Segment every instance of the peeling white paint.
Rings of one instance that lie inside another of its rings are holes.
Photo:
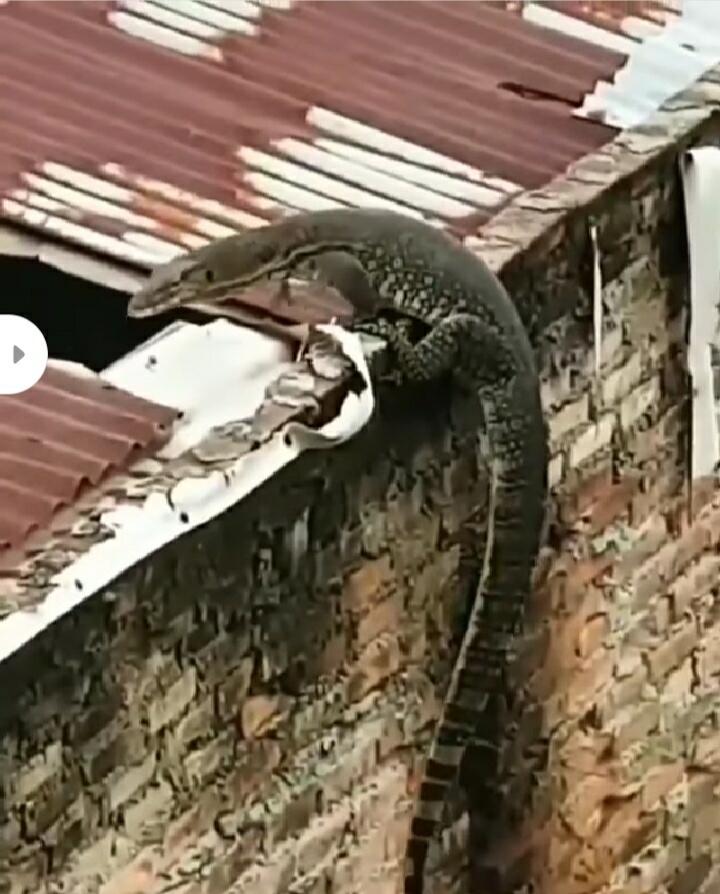
[[[150,234],[139,231],[132,231],[128,230],[123,235],[124,240],[129,244],[137,246],[150,252],[163,263],[184,252],[184,248],[175,243],[164,240]],[[206,243],[206,240],[188,235],[180,234],[185,248],[196,248]]]
[[[182,9],[183,0],[176,0],[176,10],[169,10],[164,4],[145,0],[116,0],[118,6],[139,17],[151,20],[181,33],[190,35],[204,41],[213,41],[222,38],[223,30],[184,15]]]
[[[683,0],[676,14],[667,9],[665,24],[660,28],[652,28],[638,40],[630,39],[624,52],[628,54],[627,62],[615,72],[611,83],[600,81],[575,113],[581,117],[601,117],[606,123],[624,129],[639,124],[671,97],[688,87],[707,70],[720,62],[720,4],[706,0]]]
[[[234,0],[233,4],[220,8],[216,3],[201,2],[197,0],[152,0],[153,5],[178,13],[183,17],[203,23],[208,26],[219,29],[223,32],[234,33],[251,34],[255,32],[248,29],[252,27],[248,20],[252,21],[258,19],[262,13],[258,5],[241,0]]]
[[[206,58],[218,62],[223,61],[223,55],[219,48],[173,29],[160,25],[126,12],[110,10],[107,14],[108,21],[120,30],[132,36],[144,39],[163,47],[188,55]]]
[[[387,155],[395,156],[408,162],[433,168],[448,174],[453,174],[509,194],[517,192],[520,188],[517,184],[499,177],[489,176],[474,167],[447,156],[321,107],[315,106],[308,111],[306,118],[308,123],[331,136],[377,150]]]
[[[513,194],[474,182],[462,177],[449,174],[393,157],[378,151],[333,139],[319,137],[314,142],[315,146],[341,158],[346,158],[395,178],[414,184],[443,195],[481,207],[493,207],[507,200],[508,196]],[[298,150],[294,147],[302,143],[294,138],[279,139],[275,144],[279,151],[292,156]],[[515,193],[523,191],[518,184]]]
[[[68,241],[119,259],[147,267],[163,262],[183,251],[200,247],[212,239],[222,238],[243,229],[266,224],[265,219],[193,194],[156,180],[132,174],[122,166],[109,163],[100,167],[108,179],[92,175],[64,164],[47,161],[36,171],[27,171],[20,175],[26,187],[11,189],[0,202],[0,206],[6,215],[31,227],[48,232]],[[76,262],[72,263],[73,251],[64,248],[62,269],[79,274],[90,268],[81,252],[75,252]],[[120,235],[103,232],[101,218],[128,228]]]
[[[359,159],[352,160],[308,143],[292,138],[276,141],[276,148],[304,165],[308,165],[337,180],[355,184],[373,191],[365,201],[366,206],[372,203],[377,207],[379,194],[392,201],[397,200],[404,206],[449,218],[466,216],[476,211],[474,206],[442,195],[368,166]],[[240,156],[247,159],[248,150],[243,149]],[[303,167],[300,172],[308,170]]]
[[[95,545],[55,577],[50,593],[32,610],[19,610],[0,621],[0,662],[20,649],[52,623],[106,586],[139,561],[191,530],[202,525],[226,511],[296,458],[306,449],[329,448],[350,438],[365,425],[372,414],[374,401],[369,371],[357,336],[333,324],[318,327],[336,340],[345,354],[355,363],[368,386],[360,396],[349,392],[336,418],[318,430],[308,430],[306,438],[302,426],[294,425],[290,432],[280,430],[263,446],[244,455],[223,472],[214,471],[202,477],[183,479],[168,493],[151,492],[142,505],[121,504],[102,515],[102,523],[114,531],[114,537]],[[146,380],[139,389],[138,364],[142,365],[144,350],[133,351],[133,363],[115,364],[109,375],[118,384],[157,399],[170,387],[167,375],[159,376],[149,388]],[[241,400],[248,384],[242,373],[238,375],[236,392],[231,392],[233,377],[225,368],[223,378],[224,395]],[[227,332],[232,323],[217,321],[205,327],[190,327],[191,340],[200,328]],[[174,326],[167,340],[180,338],[185,326]],[[203,366],[195,360],[189,367],[191,372],[200,370]],[[162,341],[155,339],[151,348],[156,353]],[[248,399],[247,404],[252,414],[259,401],[252,408]],[[235,355],[237,361],[248,359]]]
[[[132,190],[65,165],[50,160],[42,163],[39,168],[52,180],[66,183],[95,196],[109,201],[126,205],[131,203],[135,194]]]
[[[691,315],[688,354],[688,362],[692,384],[692,438],[691,471],[693,479],[713,473],[720,456],[711,353],[712,342],[718,338],[720,286],[720,149],[708,146],[691,150],[683,154],[679,161],[684,190],[690,269],[690,311]]]
[[[99,167],[110,177],[130,183],[135,190],[160,198],[169,203],[179,206],[181,210],[187,209],[197,215],[203,215],[207,220],[200,223],[220,221],[243,229],[264,225],[268,220],[248,212],[190,192],[172,184],[131,171],[123,165],[108,162]]]
[[[197,204],[197,197],[188,196],[186,204],[191,208],[191,213],[185,213],[187,232],[175,223],[168,224],[164,221],[177,221],[179,196],[173,196],[176,205],[164,199],[148,198],[136,189],[132,189],[49,160],[40,166],[45,177],[33,172],[21,173],[21,179],[34,188],[35,192],[15,190],[11,195],[21,201],[35,203],[50,210],[66,209],[68,213],[85,212],[123,221],[133,226],[146,228],[152,232],[166,231],[169,225],[178,231],[178,240],[191,247],[205,243],[204,238],[197,242],[193,230],[210,240],[232,234],[236,229],[196,213],[190,203]],[[152,210],[153,214],[141,214],[136,209],[144,206]],[[219,203],[213,203],[218,205],[218,213],[224,212]],[[59,203],[53,209],[49,202]],[[244,221],[242,215],[236,215],[240,221]],[[226,209],[225,213],[232,213],[232,209]]]
[[[114,220],[118,220],[135,227],[144,227],[151,230],[158,229],[158,223],[155,219],[134,212],[128,208],[90,193],[75,189],[29,171],[21,174],[21,179],[37,193],[43,194],[69,207],[85,213],[104,216]]]
[[[187,55],[199,56],[219,61],[223,61],[223,54],[217,43],[233,33],[252,38],[258,33],[258,21],[262,14],[262,7],[272,5],[252,2],[248,0],[233,0],[226,2],[219,0],[117,0],[118,11],[108,12],[108,20],[119,29],[134,36]],[[286,4],[277,8],[288,8]]]
[[[203,0],[203,6],[222,10],[234,16],[238,15],[251,20],[256,20],[261,14],[261,4],[255,0]],[[175,2],[175,0],[168,0],[168,2]]]
[[[66,204],[56,199],[24,189],[17,188],[11,189],[8,193],[8,197],[15,200],[19,203],[33,207],[45,212],[62,216],[72,216],[73,212]]]
[[[282,10],[288,10],[296,5],[296,0],[256,0],[259,6],[271,9]]]
[[[244,173],[243,180],[257,185],[258,181],[253,169],[291,184],[301,184],[305,188],[341,204],[362,207],[377,207],[421,218],[422,214],[415,210],[392,200],[356,187],[333,176],[329,176],[311,169],[277,157],[249,146],[243,146],[238,151],[238,155],[250,169]]]
[[[336,208],[344,206],[341,201],[308,190],[273,176],[263,173],[249,171],[245,173],[243,180],[264,195],[258,196],[256,202],[259,208],[275,208],[286,213],[297,211],[312,211]]]

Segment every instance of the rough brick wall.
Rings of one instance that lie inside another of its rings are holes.
[[[718,621],[720,498],[712,481],[687,483],[689,388],[684,366],[688,282],[683,209],[675,146],[595,199],[585,213],[572,215],[504,269],[506,283],[522,302],[527,323],[538,331],[553,448],[554,520],[527,639],[539,644],[520,707],[536,716],[536,741],[517,747],[519,725],[507,729],[507,791],[527,791],[523,812],[519,797],[510,798],[511,822],[497,824],[498,806],[490,807],[492,823],[479,816],[471,831],[480,847],[489,846],[477,860],[475,891],[513,890],[532,880],[532,890],[558,894],[712,893],[720,889],[720,808],[716,790],[720,780]],[[600,376],[595,376],[592,340],[590,221],[596,225],[603,280],[604,327]],[[594,187],[601,194],[602,152],[568,178],[564,189]],[[535,785],[523,784],[528,766]]]
[[[480,501],[475,445],[478,420],[472,404],[455,404],[456,426],[447,408],[448,388],[423,393],[428,418],[420,420],[405,396],[390,397],[375,423],[344,449],[303,458],[227,515],[172,545],[40,636],[4,666],[0,720],[3,807],[0,823],[1,892],[36,891],[39,878],[62,878],[65,890],[111,894],[171,889],[223,894],[240,875],[237,891],[314,890],[329,878],[335,891],[390,891],[405,836],[408,768],[420,749],[410,747],[438,712],[433,676],[441,689],[447,677],[451,627],[460,628],[459,545],[452,540],[462,520]]]
[[[71,892],[216,894],[393,892],[396,887],[416,769],[435,716],[463,619],[466,582],[457,535],[482,502],[473,406],[455,401],[447,411],[448,389],[442,384],[423,396],[424,419],[406,395],[388,396],[372,426],[339,451],[304,457],[228,514],[166,549],[50,629],[3,666],[0,706],[0,892],[35,892],[42,878]],[[463,891],[466,836],[473,843],[472,894],[518,890],[531,883],[535,892],[709,894],[718,883],[712,861],[720,845],[718,697],[720,625],[715,623],[720,507],[710,490],[700,491],[691,517],[684,491],[688,389],[682,366],[687,281],[682,210],[673,149],[604,193],[594,184],[591,208],[576,210],[502,270],[538,342],[553,446],[554,516],[506,711],[487,724],[488,747],[476,747],[463,772],[474,801],[470,824],[457,798],[432,891]],[[593,376],[589,219],[597,223],[606,305],[601,375]]]

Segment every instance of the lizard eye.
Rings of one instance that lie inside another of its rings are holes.
[[[210,268],[206,268],[204,274],[205,281],[208,283],[213,283],[215,278],[214,271]]]
[[[275,250],[270,244],[262,244],[257,247],[257,257],[261,264],[266,264],[272,262],[277,254]]]

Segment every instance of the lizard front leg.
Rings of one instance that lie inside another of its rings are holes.
[[[382,338],[391,344],[398,337],[412,347],[411,337],[410,338],[415,321],[410,318],[400,318],[391,321],[385,318],[374,318],[372,319],[363,319],[353,322],[353,330],[372,336]]]
[[[415,321],[409,318],[399,318],[390,322],[384,317],[357,321],[353,326],[354,331],[383,339],[387,344],[395,358],[394,368],[380,376],[380,381],[394,385],[400,385],[405,381],[399,369],[398,358],[402,357],[408,349],[412,349],[411,335]]]
[[[390,348],[396,359],[397,365],[392,378],[397,383],[420,383],[429,382],[448,373],[458,374],[462,370],[461,380],[464,385],[474,388],[512,376],[514,368],[513,358],[500,347],[496,334],[476,314],[458,313],[444,318],[432,328],[430,332],[414,344],[408,339],[406,327],[381,319],[372,321],[374,333],[386,339]]]

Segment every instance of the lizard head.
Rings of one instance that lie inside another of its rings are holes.
[[[222,301],[232,292],[279,275],[290,269],[295,260],[293,249],[286,244],[273,238],[271,233],[272,227],[264,227],[217,240],[186,254],[178,256],[155,268],[144,285],[131,297],[127,310],[128,316],[137,318],[151,316],[197,301]]]

